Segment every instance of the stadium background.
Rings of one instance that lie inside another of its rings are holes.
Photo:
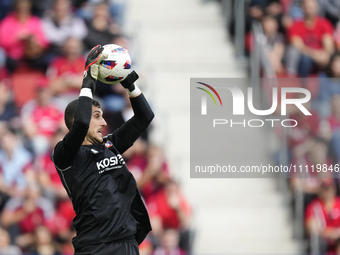
[[[257,134],[225,134],[233,148],[228,156],[250,166],[254,157],[264,163],[287,164],[291,162],[311,165],[317,163],[330,165],[339,162],[338,136],[340,84],[336,78],[340,77],[339,57],[318,59],[316,66],[305,53],[303,69],[298,67],[302,55],[290,45],[292,35],[301,36],[294,25],[305,16],[299,0],[224,0],[220,1],[186,0],[111,0],[107,1],[31,0],[1,0],[0,5],[0,146],[0,224],[0,254],[72,254],[71,238],[75,235],[71,225],[73,210],[49,159],[49,153],[53,145],[67,132],[63,123],[63,110],[66,103],[78,96],[86,53],[97,44],[117,43],[129,49],[133,67],[140,75],[139,85],[150,102],[156,115],[153,125],[124,157],[137,180],[148,206],[154,231],[140,247],[141,254],[163,254],[167,248],[178,254],[339,254],[340,220],[339,184],[337,175],[315,176],[269,179],[189,179],[189,78],[194,77],[214,77],[253,78],[259,94],[259,102],[268,103],[268,87],[262,85],[260,78],[269,77],[278,86],[298,86],[307,87],[312,93],[312,100],[309,106],[313,111],[313,118],[302,118],[293,108],[289,115],[303,123],[290,132],[277,128],[272,132],[258,130]],[[97,95],[103,106],[108,124],[107,133],[113,130],[132,114],[120,85],[110,86],[98,84]],[[340,12],[340,2],[335,0],[319,0],[319,15],[327,19],[319,31],[308,33],[312,38],[309,47],[323,51],[323,35],[331,37],[332,51],[340,49],[338,20]],[[309,3],[308,11],[313,13],[313,0],[304,0]]]

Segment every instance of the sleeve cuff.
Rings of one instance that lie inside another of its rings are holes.
[[[129,89],[126,89],[127,93],[128,93],[129,97],[133,97],[138,96],[141,92],[139,88],[138,88],[136,84],[134,84],[135,88],[133,91],[129,91]]]
[[[83,96],[88,97],[92,99],[93,99],[92,94],[92,92],[90,88],[82,88],[80,92],[79,97]]]

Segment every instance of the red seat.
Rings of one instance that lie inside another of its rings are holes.
[[[20,108],[29,100],[34,98],[35,96],[35,90],[36,84],[37,82],[45,77],[44,73],[38,71],[25,68],[21,68],[23,69],[18,70],[13,74],[11,78],[15,104]]]

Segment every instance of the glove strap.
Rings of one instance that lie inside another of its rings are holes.
[[[134,91],[135,87],[134,82],[139,78],[138,74],[134,71],[132,71],[124,80],[120,82],[121,84],[124,88],[129,89],[130,93],[132,91]]]

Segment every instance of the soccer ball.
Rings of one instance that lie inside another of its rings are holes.
[[[124,80],[130,72],[131,66],[131,59],[129,55],[127,50],[120,46],[115,44],[108,44],[103,46],[104,47],[103,54],[107,54],[107,58],[101,61],[99,64],[98,80],[106,84],[113,84],[118,83]]]

